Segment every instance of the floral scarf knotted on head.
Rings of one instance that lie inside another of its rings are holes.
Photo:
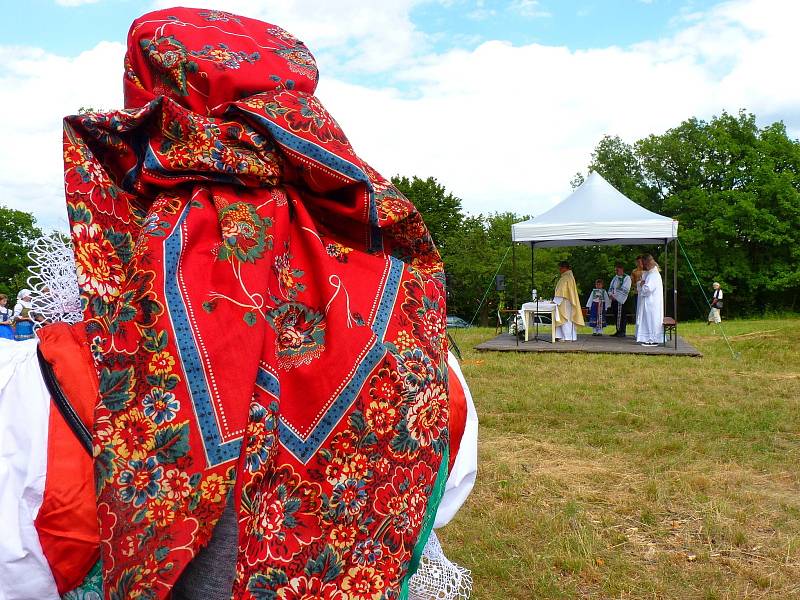
[[[307,47],[279,27],[219,11],[176,8],[150,13],[135,21],[130,30],[124,77],[126,110],[67,117],[64,126],[65,183],[80,285],[100,381],[93,442],[106,598],[165,598],[186,564],[207,541],[231,491],[234,495],[240,525],[235,598],[398,598],[418,541],[427,534],[447,465],[448,417],[443,264],[417,211],[399,192],[357,156],[342,131],[314,95],[318,71]]]

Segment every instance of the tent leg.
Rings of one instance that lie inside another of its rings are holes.
[[[511,245],[512,243],[512,300],[513,302],[512,306],[516,309],[517,303],[517,283],[516,260],[516,243],[512,240]]]
[[[674,346],[675,350],[677,350],[677,325],[678,321],[677,308],[677,298],[678,294],[677,287],[678,241],[677,236],[673,242],[674,248],[673,273],[673,311],[676,324],[676,330]]]
[[[668,306],[668,290],[666,282],[669,274],[669,241],[665,238],[665,243],[664,250],[665,254],[664,265],[664,283],[662,293],[663,291],[663,299],[665,312]]]

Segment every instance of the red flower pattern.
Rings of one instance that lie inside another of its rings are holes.
[[[443,389],[445,299],[439,282],[443,266],[417,211],[395,188],[356,156],[338,125],[312,94],[316,77],[297,77],[298,69],[315,73],[313,58],[294,40],[270,32],[267,24],[229,15],[206,28],[210,12],[178,8],[145,16],[132,27],[124,79],[128,110],[80,115],[65,119],[64,155],[66,192],[87,326],[101,384],[94,438],[104,580],[107,596],[165,599],[176,577],[210,536],[235,480],[241,492],[240,551],[234,594],[238,598],[397,598],[404,578],[442,458],[448,407],[429,404]],[[273,423],[303,431],[316,427],[343,386],[359,377],[355,396],[319,439],[317,452],[301,460],[247,414],[257,383],[246,379],[263,368],[279,374]],[[388,313],[386,339],[396,340],[400,327],[433,367],[398,369],[399,357],[388,351],[368,373],[358,365],[375,340],[366,321],[382,288],[384,257],[391,255],[405,261]],[[259,58],[224,72],[187,51],[221,44]],[[192,343],[202,351],[202,378],[210,387],[214,410],[196,404],[199,397],[189,392],[199,375],[179,363]],[[211,412],[228,448],[240,443],[243,456],[216,457],[198,421]],[[303,267],[275,275],[273,244]],[[339,281],[342,294],[332,303],[332,281]]]

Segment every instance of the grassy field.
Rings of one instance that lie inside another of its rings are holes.
[[[725,330],[738,357],[733,359],[717,327],[702,323],[681,325],[680,333],[706,355],[702,358],[610,355],[479,353],[471,347],[493,336],[492,329],[455,330],[455,337],[464,355],[462,366],[476,402],[480,420],[479,479],[471,496],[454,521],[439,533],[449,557],[473,570],[475,599],[534,598],[673,598],[677,599],[800,598],[800,323],[798,318],[724,322]]]

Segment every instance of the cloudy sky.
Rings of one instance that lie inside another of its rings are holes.
[[[470,213],[508,210],[535,215],[567,195],[572,174],[585,170],[593,147],[604,134],[618,135],[630,142],[652,133],[660,133],[692,115],[703,118],[744,108],[756,114],[761,125],[782,119],[794,139],[800,137],[800,84],[796,61],[800,0],[379,0],[228,0],[223,3],[192,0],[191,5],[225,9],[279,24],[304,40],[316,56],[322,76],[317,94],[344,129],[359,154],[384,174],[434,176],[461,199]],[[114,108],[122,106],[121,77],[125,38],[130,21],[148,9],[169,6],[172,2],[121,0],[34,0],[5,4],[0,39],[0,204],[32,212],[45,228],[66,228],[61,170],[61,118],[83,106]]]

